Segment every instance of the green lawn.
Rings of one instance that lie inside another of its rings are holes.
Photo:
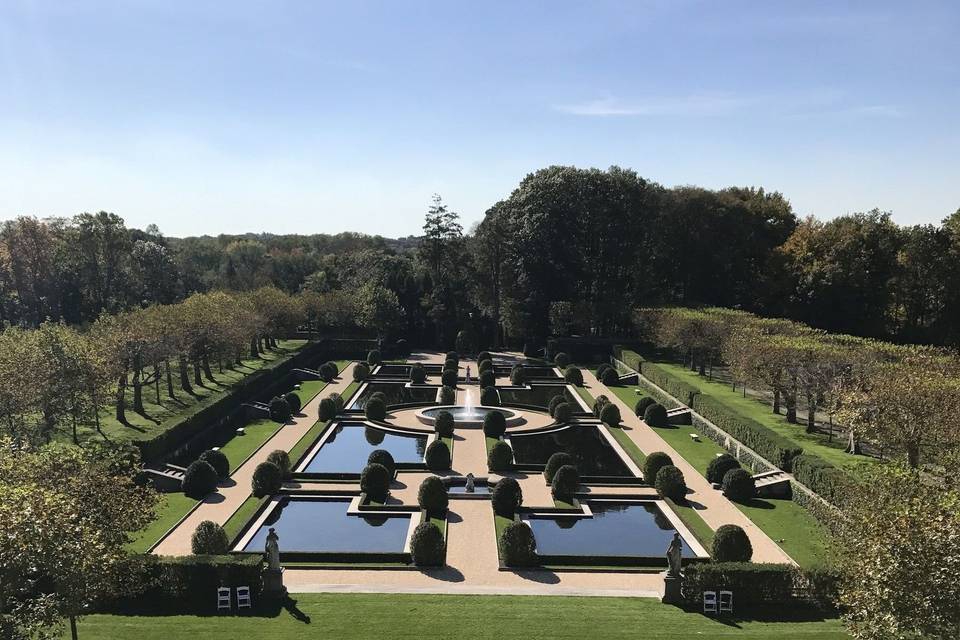
[[[792,610],[774,611],[744,619],[730,617],[719,620],[659,603],[656,599],[631,598],[389,594],[293,594],[284,606],[264,607],[248,615],[90,615],[80,620],[78,637],[89,640],[167,640],[200,636],[206,640],[335,638],[339,640],[379,637],[395,639],[443,638],[465,640],[540,640],[595,638],[740,638],[782,640],[835,640],[848,637],[839,621]]]
[[[133,389],[128,387],[126,419],[130,425],[122,424],[116,420],[113,406],[106,406],[100,413],[101,428],[110,440],[128,441],[149,439],[169,429],[172,424],[214,402],[232,389],[234,385],[247,376],[282,359],[290,357],[308,343],[304,340],[279,341],[277,349],[263,353],[259,358],[243,360],[241,365],[233,369],[225,369],[222,373],[217,370],[216,363],[211,363],[215,382],[211,382],[204,377],[204,386],[194,386],[192,395],[180,390],[178,383],[178,373],[174,371],[176,399],[167,397],[165,375],[160,385],[159,404],[154,385],[144,386],[142,392],[145,416],[132,411]],[[92,426],[87,425],[78,429],[81,439],[101,438]],[[193,373],[191,368],[189,381],[193,384]]]
[[[846,443],[835,438],[831,444],[825,435],[806,433],[804,424],[789,424],[784,415],[774,414],[769,404],[753,397],[743,397],[742,393],[732,390],[728,384],[708,379],[683,366],[659,361],[658,365],[666,369],[675,376],[713,398],[735,412],[757,421],[794,442],[808,453],[814,454],[836,466],[852,470],[863,464],[872,462],[871,458],[846,454],[843,449]]]
[[[232,541],[240,532],[257,510],[262,502],[268,498],[260,498],[250,495],[224,524],[223,527],[227,534],[228,538]]]

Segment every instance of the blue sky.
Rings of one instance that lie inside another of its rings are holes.
[[[661,184],[754,185],[784,192],[800,215],[831,216],[879,207],[904,224],[937,222],[960,206],[960,5],[956,2],[519,2],[337,2],[123,0],[5,0],[0,5],[0,217],[63,215],[102,209],[118,212],[134,227],[156,222],[167,235],[256,231],[313,233],[352,230],[396,236],[418,233],[431,193],[438,192],[470,225],[532,170],[552,164],[630,167]]]

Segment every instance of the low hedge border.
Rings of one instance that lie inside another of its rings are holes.
[[[805,570],[789,564],[745,563],[708,563],[689,564],[683,573],[682,592],[685,603],[692,608],[702,606],[702,591],[731,590],[734,594],[735,602],[738,607],[777,604],[786,605],[799,603],[831,609],[836,600],[838,575],[835,571],[823,569]]]
[[[693,407],[694,405],[696,396],[700,395],[699,389],[678,379],[661,366],[651,362],[643,362],[639,372],[655,384],[687,406]]]

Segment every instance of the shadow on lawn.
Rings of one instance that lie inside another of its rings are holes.
[[[300,609],[297,605],[297,601],[288,594],[281,599],[262,599],[249,609],[238,609],[234,607],[229,611],[219,612],[214,608],[198,608],[182,602],[148,602],[130,601],[116,607],[109,607],[104,613],[121,616],[153,616],[157,617],[191,615],[201,617],[250,617],[277,618],[285,612],[296,620],[306,624],[311,624],[311,617]]]
[[[746,607],[732,614],[710,615],[705,614],[699,609],[691,607],[683,607],[688,613],[695,614],[733,628],[741,628],[741,623],[748,622],[806,623],[811,622],[822,622],[836,618],[835,614],[815,607],[803,606],[780,607],[772,606],[764,606]]]

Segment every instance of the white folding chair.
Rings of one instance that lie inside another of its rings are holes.
[[[719,612],[724,613],[722,612],[733,613],[733,595],[732,591],[721,590],[719,593]]]
[[[250,586],[241,586],[236,588],[237,604],[238,608],[250,608],[251,606]]]
[[[703,613],[718,613],[717,602],[717,593],[714,591],[703,591]]]
[[[217,605],[218,611],[231,609],[231,589],[228,587],[221,587],[217,589]]]

